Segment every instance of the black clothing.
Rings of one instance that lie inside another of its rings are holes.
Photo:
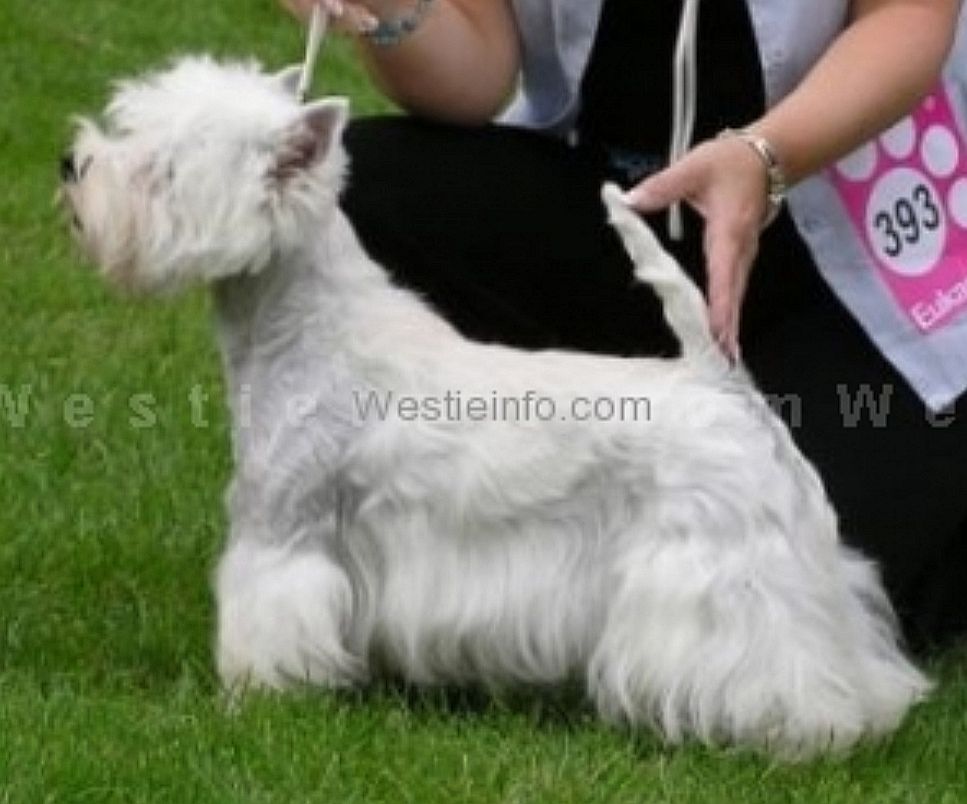
[[[365,246],[401,283],[417,290],[468,337],[532,348],[559,347],[619,355],[672,354],[677,348],[650,289],[632,283],[631,265],[604,218],[599,185],[608,178],[632,185],[644,172],[660,168],[667,152],[671,115],[671,57],[682,0],[607,0],[583,85],[577,148],[540,134],[497,126],[458,128],[399,117],[360,120],[349,126],[346,142],[353,163],[343,203]],[[954,419],[941,428],[928,420],[924,405],[874,347],[823,282],[788,215],[784,213],[763,235],[743,310],[741,343],[746,364],[764,392],[774,396],[801,449],[817,466],[841,519],[843,538],[878,561],[909,640],[917,647],[942,643],[967,632],[967,401],[962,398]],[[700,7],[697,140],[759,117],[765,103],[756,42],[743,0],[717,0]],[[686,213],[686,238],[670,247],[697,281],[704,283],[700,220]],[[876,401],[889,397],[885,422],[869,406],[856,417],[864,386]],[[651,220],[660,236],[666,231],[664,214]]]

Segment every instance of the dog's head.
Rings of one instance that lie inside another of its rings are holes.
[[[62,194],[80,244],[109,279],[129,290],[158,291],[262,269],[275,254],[305,242],[335,209],[346,161],[340,142],[349,107],[344,99],[327,99],[302,106],[295,97],[297,71],[294,67],[274,75],[263,73],[256,64],[218,64],[209,57],[181,59],[170,69],[120,84],[105,112],[103,125],[80,119],[73,147],[61,162]]]

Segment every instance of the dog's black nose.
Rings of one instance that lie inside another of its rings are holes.
[[[66,183],[72,183],[77,181],[77,174],[73,152],[68,152],[61,157],[59,165],[59,174],[62,181]]]

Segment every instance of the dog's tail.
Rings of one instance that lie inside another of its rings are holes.
[[[681,343],[683,356],[687,358],[702,356],[707,359],[723,358],[721,351],[715,344],[709,325],[706,304],[703,295],[671,255],[666,252],[645,222],[623,199],[623,194],[616,185],[609,183],[603,186],[602,197],[607,208],[610,222],[620,237],[634,265],[634,275],[636,279],[652,286],[661,300],[665,319]]]

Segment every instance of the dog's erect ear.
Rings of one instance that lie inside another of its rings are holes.
[[[324,160],[334,145],[340,141],[349,115],[349,104],[347,99],[338,97],[320,100],[306,105],[297,120],[285,129],[280,142],[272,175],[279,179],[289,178]]]
[[[285,92],[294,97],[297,95],[302,74],[303,66],[300,62],[286,67],[276,73],[272,76],[272,80]]]
[[[326,152],[332,143],[340,141],[349,116],[349,102],[347,98],[341,97],[330,97],[308,104],[304,108],[304,121],[316,134],[325,145]]]

